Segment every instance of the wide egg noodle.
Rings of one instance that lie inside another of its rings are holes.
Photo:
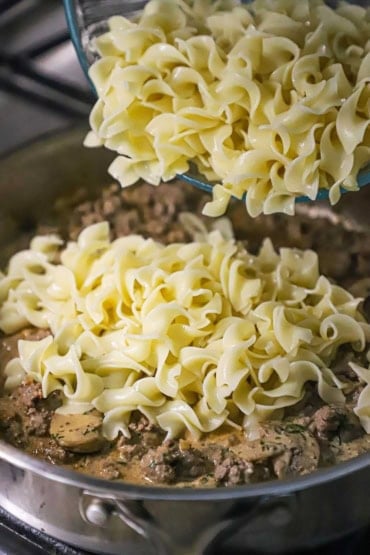
[[[14,388],[26,373],[41,384],[44,397],[56,389],[61,391],[63,402],[60,412],[85,412],[95,407],[104,414],[104,434],[111,439],[121,432],[127,435],[131,412],[138,410],[166,431],[169,437],[175,437],[187,429],[194,435],[212,431],[226,423],[252,431],[257,421],[281,414],[283,409],[302,400],[307,382],[316,382],[318,394],[327,403],[343,403],[346,387],[329,368],[341,345],[351,345],[357,351],[363,351],[370,336],[370,328],[357,309],[360,300],[319,274],[318,257],[313,251],[284,248],[276,253],[270,240],[265,240],[258,254],[252,255],[233,239],[228,225],[223,221],[210,233],[192,214],[181,218],[198,237],[192,243],[164,245],[135,234],[110,241],[108,224],[104,222],[85,227],[76,241],[70,243],[55,257],[61,241],[54,237],[34,238],[29,249],[13,256],[5,273],[0,276],[0,329],[10,334],[30,325],[50,330],[50,334],[39,341],[20,340],[18,346],[19,356],[8,363],[5,369],[7,390]],[[365,392],[356,410],[363,412]]]
[[[188,171],[191,161],[208,180],[215,182],[212,199],[203,209],[208,216],[217,216],[225,212],[232,196],[240,198],[246,193],[246,208],[251,216],[281,212],[294,215],[296,197],[304,195],[314,200],[321,189],[327,189],[332,203],[339,201],[341,189],[358,190],[357,173],[370,159],[370,83],[369,48],[370,22],[365,8],[342,2],[333,10],[321,0],[299,3],[288,0],[256,0],[246,5],[235,2],[212,2],[152,0],[146,4],[141,16],[132,22],[118,15],[109,21],[110,30],[96,40],[96,47],[101,57],[91,68],[90,73],[99,97],[90,117],[91,130],[84,143],[89,146],[103,145],[119,154],[110,167],[110,172],[125,188],[143,179],[154,185]]]
[[[355,414],[357,415],[366,433],[370,434],[370,367],[366,369],[362,367],[355,363],[349,363],[349,364],[360,380],[364,385],[364,387],[361,392],[358,399],[356,407],[354,409]]]

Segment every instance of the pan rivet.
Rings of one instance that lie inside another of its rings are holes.
[[[107,506],[103,502],[99,500],[94,499],[85,507],[85,516],[87,521],[92,524],[96,526],[104,526],[107,522],[109,518],[110,513]]]

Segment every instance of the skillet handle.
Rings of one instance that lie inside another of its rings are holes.
[[[288,523],[294,514],[296,498],[294,494],[285,496],[261,497],[252,504],[237,503],[234,509],[213,524],[202,529],[200,533],[193,535],[187,539],[186,543],[180,544],[168,532],[164,530],[154,517],[145,507],[143,501],[128,499],[120,499],[93,492],[83,492],[89,499],[89,505],[84,504],[81,497],[80,511],[84,519],[93,525],[104,526],[111,514],[117,515],[127,526],[146,539],[153,548],[156,555],[205,555],[209,548],[215,545],[216,541],[222,541],[233,535],[253,521],[257,517],[267,518],[269,522],[276,526],[280,526]]]
[[[174,542],[170,535],[163,530],[154,520],[152,516],[144,507],[141,501],[115,500],[115,513],[123,522],[148,540],[148,541],[155,549],[156,555],[204,555],[210,546],[214,543],[217,538],[228,535],[229,530],[235,532],[235,526],[239,520],[240,524],[246,525],[255,516],[260,512],[260,508],[265,502],[265,498],[262,498],[249,508],[241,515],[235,519],[231,516],[227,517],[204,529],[202,533],[189,538],[189,542],[185,545],[180,545]]]

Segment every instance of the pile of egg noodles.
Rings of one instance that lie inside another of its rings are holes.
[[[370,161],[370,9],[342,2],[333,10],[322,0],[259,0],[246,4],[235,1],[187,0],[150,0],[136,22],[117,16],[109,20],[109,31],[95,40],[99,58],[89,72],[99,97],[90,116],[91,131],[84,142],[89,146],[103,145],[119,154],[110,167],[110,173],[125,187],[142,179],[155,185],[188,171],[191,162],[207,180],[213,182],[213,200],[206,204],[204,211],[209,217],[225,213],[231,197],[244,198],[250,216],[280,212],[294,214],[295,198],[303,195],[315,200],[320,189],[327,189],[332,203],[339,201],[341,189],[354,190],[358,188],[356,177],[360,168]]]
[[[58,411],[66,413],[83,413],[95,408],[104,413],[103,432],[111,440],[120,432],[128,436],[128,425],[132,411],[139,411],[167,432],[169,438],[177,437],[187,430],[195,436],[215,430],[225,424],[244,429],[252,435],[259,421],[283,415],[283,409],[301,401],[308,382],[314,383],[320,397],[327,403],[345,403],[346,384],[337,377],[331,366],[339,347],[346,344],[359,351],[364,350],[370,337],[370,327],[358,310],[360,300],[319,273],[317,256],[313,251],[282,248],[278,254],[266,239],[258,254],[252,255],[228,234],[202,229],[193,242],[164,245],[136,234],[110,241],[108,223],[104,222],[85,227],[76,241],[63,247],[59,237],[52,235],[33,238],[29,249],[13,255],[5,274],[0,274],[0,329],[7,335],[31,326],[51,331],[41,340],[18,342],[19,356],[8,363],[5,369],[7,390],[11,390],[27,375],[41,383],[44,397],[56,390],[62,391],[63,405]],[[354,409],[366,431],[370,434],[370,371],[352,363],[353,369],[365,386]]]

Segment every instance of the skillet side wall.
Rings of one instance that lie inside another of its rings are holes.
[[[72,193],[76,188],[85,186],[95,190],[112,181],[106,171],[112,156],[108,151],[82,148],[84,130],[76,129],[34,143],[0,161],[0,260],[7,244],[21,231],[29,226],[41,215],[50,210],[56,198],[62,194]],[[227,543],[231,553],[248,547],[270,552],[307,547],[343,535],[370,522],[370,498],[368,494],[370,479],[370,454],[368,464],[348,472],[336,478],[315,484],[314,476],[309,487],[291,486],[292,495],[288,498],[289,512],[282,515],[275,511],[266,511],[237,533]],[[0,464],[0,502],[7,510],[28,523],[64,541],[92,551],[115,554],[151,555],[149,544],[114,515],[110,517],[106,526],[100,528],[86,523],[80,515],[79,504],[83,487],[57,481],[1,459]],[[159,525],[170,534],[177,543],[183,543],[217,522],[230,512],[238,516],[261,497],[257,494],[239,500],[230,489],[222,500],[184,500],[166,499],[158,493],[158,499],[145,500],[144,505],[147,511],[154,516]],[[335,210],[353,217],[359,223],[368,225],[368,208],[370,204],[370,188],[346,197]],[[272,495],[282,495],[282,486],[277,483],[272,490]],[[145,499],[145,488],[137,488],[137,499]]]
[[[276,496],[271,496],[271,507],[259,513],[244,525],[239,523],[237,533],[225,539],[226,553],[246,553],[248,549],[259,550],[265,553],[276,553],[313,547],[338,538],[369,523],[370,507],[367,484],[370,480],[370,468],[368,466],[333,480],[301,489],[293,486],[288,494],[279,494],[281,484],[276,484]],[[151,545],[113,514],[102,527],[94,526],[84,521],[79,509],[84,492],[88,491],[87,502],[95,497],[93,488],[86,489],[54,480],[0,460],[0,504],[8,511],[28,524],[62,541],[93,552],[116,555],[154,555]],[[230,489],[228,499],[208,500],[167,500],[163,494],[158,493],[158,499],[146,499],[142,487],[137,496],[143,508],[155,519],[158,526],[170,536],[174,545],[186,546],[188,542],[232,514],[235,519],[252,508],[262,497],[257,495],[238,499]],[[121,493],[114,496],[117,500],[126,497]]]

